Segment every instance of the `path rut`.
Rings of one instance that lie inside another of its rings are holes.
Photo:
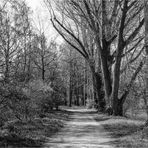
[[[110,145],[108,144],[113,141],[114,141],[114,139],[110,137],[108,133],[104,130],[100,122],[95,121],[94,119],[97,115],[97,114],[94,110],[80,109],[75,109],[73,110],[68,110],[72,113],[70,117],[70,121],[68,121],[63,129],[55,135],[53,137],[49,138],[49,141],[45,144],[44,148],[114,148]]]

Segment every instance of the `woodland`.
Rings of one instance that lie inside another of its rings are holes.
[[[146,85],[147,79],[147,40],[147,16],[146,1],[128,0],[108,0],[95,1],[85,0],[83,1],[70,0],[66,1],[53,1],[55,2],[46,1],[47,6],[51,15],[51,22],[56,30],[63,38],[71,50],[69,51],[72,59],[73,56],[73,61],[69,63],[71,73],[69,83],[70,83],[69,102],[70,107],[75,95],[77,106],[81,100],[77,98],[82,98],[84,104],[93,104],[98,110],[103,112],[106,111],[116,116],[123,116],[129,108],[141,109],[145,108],[147,113],[147,99],[146,95],[147,89]],[[74,61],[76,53],[79,57],[79,59],[83,59],[82,63],[77,60],[78,65],[80,62],[82,66],[77,69],[74,67],[77,67]],[[78,74],[77,79],[72,75],[76,72],[77,73],[82,67],[81,76]],[[75,87],[75,82],[78,79],[78,83]],[[81,83],[80,79],[85,81]]]
[[[55,38],[49,40],[44,29],[41,24],[37,29],[33,24],[31,9],[24,0],[1,0],[0,3],[0,147],[12,143],[15,145],[19,140],[19,146],[30,146],[30,143],[36,145],[40,145],[45,137],[41,136],[36,137],[36,135],[42,135],[47,136],[56,132],[64,126],[64,122],[68,119],[69,113],[61,111],[61,106],[68,107],[78,106],[79,107],[94,108],[100,113],[113,117],[138,119],[144,121],[144,127],[148,127],[148,4],[147,0],[43,0],[44,6],[48,11],[49,17],[47,19],[52,25],[56,33],[64,40],[59,44]]]

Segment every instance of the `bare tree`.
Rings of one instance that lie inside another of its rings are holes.
[[[121,72],[121,68],[123,60],[127,54],[135,53],[133,57],[128,61],[128,65],[132,61],[136,60],[139,57],[143,50],[143,47],[139,46],[143,41],[143,37],[142,28],[144,23],[143,14],[142,16],[144,6],[142,2],[134,0],[132,1],[125,0],[121,1],[108,1],[104,0],[98,1],[97,0],[93,1],[86,0],[82,1],[72,0],[67,1],[62,1],[64,6],[61,6],[63,12],[60,19],[59,17],[58,19],[59,13],[56,17],[55,12],[53,12],[53,19],[51,19],[53,25],[62,37],[68,42],[84,56],[89,62],[91,68],[92,68],[93,58],[89,58],[89,53],[86,47],[88,46],[83,46],[83,42],[79,36],[81,31],[75,31],[78,25],[75,25],[73,32],[72,30],[76,20],[78,23],[80,19],[86,22],[82,25],[85,26],[85,30],[90,31],[88,36],[95,40],[95,45],[97,48],[98,58],[100,57],[101,60],[102,72],[106,97],[109,103],[109,106],[112,106],[114,115],[123,115],[123,105],[126,99],[126,90],[120,97],[118,96],[120,83]],[[140,70],[135,70],[133,75],[129,84],[131,87],[131,82],[133,82],[133,77],[136,78],[134,75]],[[142,68],[144,62],[140,62],[137,69]],[[75,44],[72,44],[69,39],[71,36],[75,42]],[[84,41],[88,42],[86,37]],[[130,91],[130,87],[129,87],[126,88]],[[135,47],[137,47],[138,47],[135,52]],[[69,6],[65,8],[66,4]],[[99,85],[99,82],[95,83]]]
[[[56,50],[56,42],[55,44],[52,40],[48,47],[47,42],[47,40],[44,33],[42,33],[38,35],[37,34],[34,38],[33,45],[33,50],[32,57],[34,58],[32,58],[36,68],[39,70],[39,74],[41,70],[41,77],[43,81],[44,81],[46,77],[45,75],[48,68],[49,67],[51,66],[54,61],[56,57],[56,51],[53,50]]]
[[[148,100],[147,102],[148,93],[148,2],[145,0],[144,5],[145,3],[145,17],[144,15],[145,21],[145,45],[146,59],[146,70],[145,74],[146,82],[146,91],[145,92],[146,94],[144,98],[146,107],[146,111],[148,117]],[[148,127],[148,118],[147,116],[147,120],[146,124]]]
[[[93,81],[94,91],[94,95],[97,92],[96,98],[97,99],[99,100],[99,106],[100,110],[104,110],[105,108],[105,101],[103,96],[104,95],[100,96],[102,89],[102,82],[100,74],[100,70],[96,70],[95,67],[96,62],[98,62],[95,59],[95,52],[96,47],[94,34],[93,33],[90,29],[88,24],[86,22],[80,15],[78,12],[72,10],[75,10],[75,4],[72,3],[74,2],[73,0],[71,4],[71,1],[56,1],[56,4],[58,8],[62,8],[59,10],[61,14],[61,18],[57,18],[55,14],[55,12],[51,12],[52,16],[51,21],[54,27],[57,31],[65,40],[68,44],[69,44],[82,55],[89,65],[93,75]],[[52,10],[50,1],[46,1],[46,3],[51,11],[51,8]]]
[[[20,1],[20,2],[15,1],[11,1],[10,3],[8,0],[6,4],[5,2],[5,9],[1,12],[0,23],[0,29],[1,33],[0,37],[1,55],[2,56],[1,61],[1,66],[3,66],[4,75],[5,81],[7,81],[8,83],[11,73],[12,75],[12,68],[14,61],[15,58],[19,53],[21,49],[21,38],[24,36],[26,36],[26,32],[22,32],[22,30],[26,31],[28,28],[28,20],[27,22],[28,16],[28,9],[24,2]],[[13,12],[15,13],[12,13]]]

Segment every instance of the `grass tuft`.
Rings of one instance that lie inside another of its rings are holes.
[[[48,138],[57,132],[64,126],[64,122],[68,119],[68,113],[61,111],[56,112],[56,111],[51,112],[53,113],[46,113],[44,117],[39,117],[35,118],[30,121],[24,122],[17,120],[10,121],[6,123],[5,124],[0,130],[0,147],[10,147],[14,148],[21,147],[41,147]]]
[[[100,114],[94,119],[99,122],[101,122],[100,123],[108,133],[109,135],[110,133],[111,138],[115,138],[116,140],[111,142],[110,144],[114,146],[112,147],[128,148],[147,148],[148,146],[148,127],[144,127],[144,123],[143,121],[135,120],[134,118],[134,120],[127,118],[123,117],[119,117],[109,116]]]

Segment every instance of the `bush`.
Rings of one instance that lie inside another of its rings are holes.
[[[95,101],[91,99],[87,99],[86,103],[86,107],[89,109],[93,108],[95,104],[94,102]]]
[[[55,109],[58,110],[59,108],[59,106],[64,104],[64,100],[62,95],[58,92],[54,92],[56,91],[52,92],[52,99],[53,107],[57,108]]]
[[[46,83],[40,80],[35,80],[37,81],[34,81],[30,83],[28,89],[29,87],[30,94],[30,98],[32,98],[32,99],[34,103],[33,103],[41,114],[43,112],[47,112],[49,111],[54,109],[52,108],[56,108],[58,111],[59,106],[64,104],[64,102],[62,94],[59,90],[57,90],[55,91],[52,87],[51,89],[50,83]]]
[[[1,101],[0,108],[0,113],[1,111],[0,118],[0,126],[3,126],[4,123],[10,120],[19,119],[17,120],[25,121],[29,121],[33,119],[33,118],[51,110],[55,107],[58,111],[59,106],[63,104],[64,100],[63,102],[62,96],[59,92],[55,91],[50,87],[50,82],[49,84],[45,83],[40,80],[36,80],[29,83],[25,86],[20,86],[13,83],[5,84],[1,84],[0,91],[0,103]]]
[[[6,117],[7,118],[12,118],[14,117],[20,120],[28,120],[29,116],[31,112],[30,99],[23,91],[22,87],[18,86],[16,86],[12,83],[13,84],[9,83],[11,84],[5,84],[1,87],[0,92],[1,99],[3,100],[1,106],[0,110],[1,110],[2,113],[3,111],[4,117],[1,118],[6,118],[3,120],[7,121]]]
[[[34,107],[38,112],[40,114],[42,112],[46,112],[52,109],[53,105],[51,98],[51,94],[52,90],[50,86],[50,84],[44,83],[44,82],[40,80],[35,80],[37,81],[33,81],[29,83],[28,88],[28,94],[31,99],[32,99],[32,103]]]
[[[112,107],[108,106],[105,111],[105,113],[109,114],[107,115],[112,115],[113,113],[113,111]]]

